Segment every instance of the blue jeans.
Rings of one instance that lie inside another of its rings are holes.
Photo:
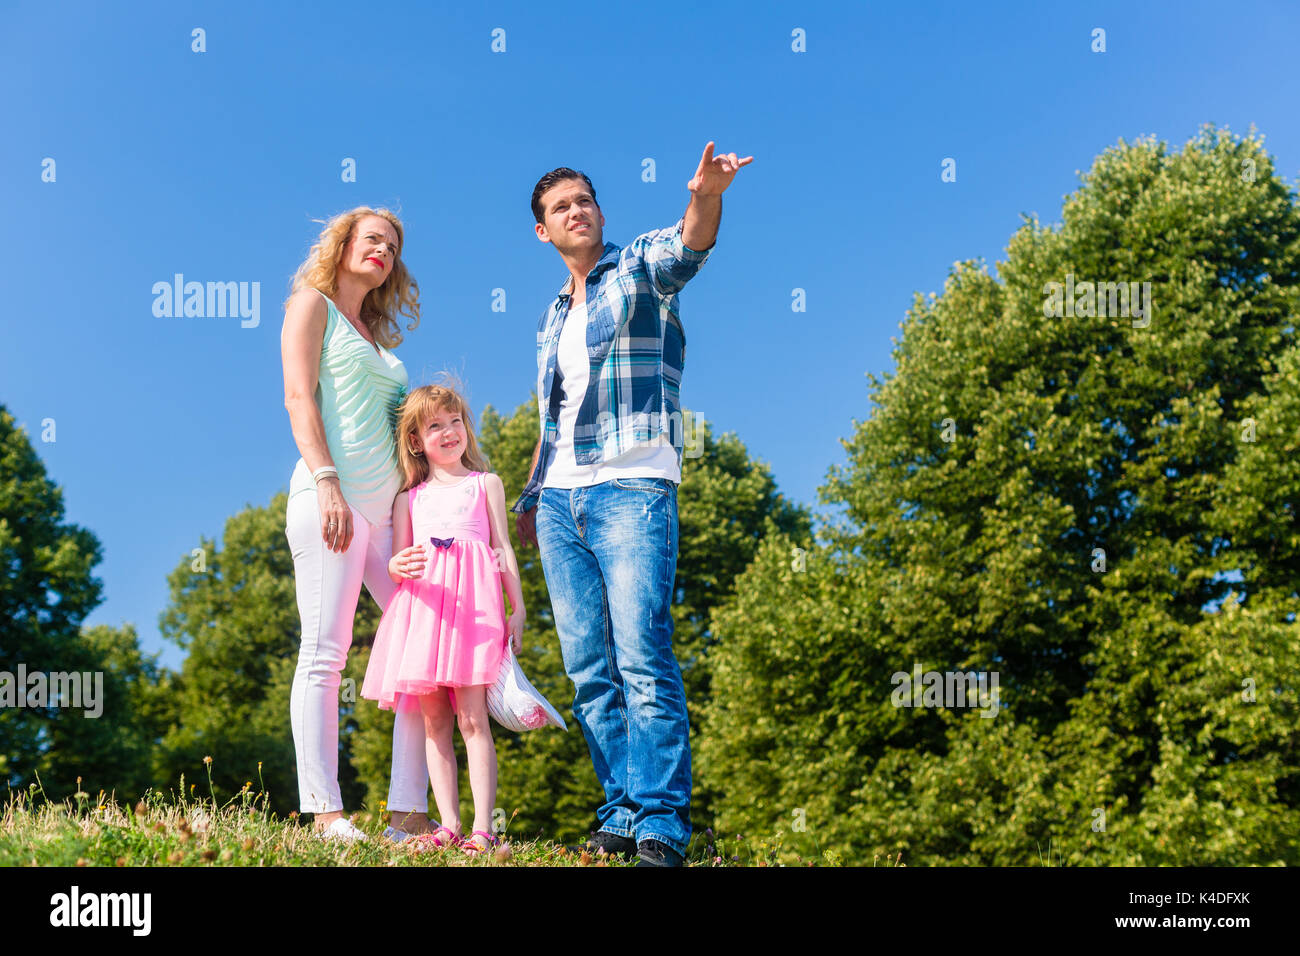
[[[607,799],[597,812],[600,830],[637,840],[656,839],[684,854],[689,841],[691,784],[689,730],[683,681],[671,644],[673,625],[670,609],[674,588],[678,543],[677,486],[669,480],[654,478],[623,478],[575,489],[543,488],[537,505],[536,532],[566,672],[577,688],[572,710],[587,740],[594,768]]]

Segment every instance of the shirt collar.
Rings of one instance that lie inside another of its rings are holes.
[[[602,256],[590,272],[589,277],[597,275],[616,265],[621,248],[615,244],[606,241]],[[567,291],[572,280],[571,275],[563,282],[556,298],[561,299],[567,298],[572,294]]]

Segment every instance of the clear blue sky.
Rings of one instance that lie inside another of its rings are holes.
[[[52,479],[64,488],[68,519],[91,529],[103,543],[106,600],[89,623],[135,623],[145,647],[176,667],[182,655],[157,636],[168,572],[206,535],[218,538],[227,517],[286,488],[297,453],[283,404],[278,336],[289,279],[327,216],[359,204],[399,206],[408,232],[404,258],[422,286],[423,322],[398,350],[415,385],[450,367],[468,380],[472,407],[510,411],[529,397],[535,376],[535,321],[565,276],[556,252],[535,240],[527,201],[536,178],[558,164],[581,168],[595,181],[611,241],[622,243],[680,217],[703,145],[756,156],[727,192],[717,250],[681,298],[688,347],[682,401],[769,464],[786,495],[809,504],[869,401],[865,373],[892,370],[891,342],[915,291],[939,291],[953,261],[982,256],[993,268],[1024,211],[1054,223],[1077,177],[1107,145],[1151,133],[1179,148],[1206,121],[1244,133],[1253,122],[1290,183],[1299,166],[1300,3],[1274,2],[912,4],[816,3],[343,4],[85,3],[0,5],[1,169],[7,215],[0,243],[6,303],[0,359],[0,401],[26,426]],[[260,282],[260,324],[246,329],[234,318],[155,318],[152,285],[178,273],[193,281]],[[957,159],[957,182],[940,181],[943,158]],[[344,157],[357,160],[357,183],[340,181]],[[807,313],[791,312],[792,289],[806,289]],[[1106,53],[1090,51],[1093,28],[1106,29]],[[206,30],[206,53],[191,52],[193,28]],[[506,289],[506,312],[491,311],[494,288]],[[644,158],[656,160],[657,182],[642,182]],[[794,29],[806,30],[806,53],[791,51]],[[55,159],[56,182],[41,182],[44,158]],[[45,418],[55,419],[56,441],[39,441]],[[493,29],[505,29],[505,53],[491,51]]]

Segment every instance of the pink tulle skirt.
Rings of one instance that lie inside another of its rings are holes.
[[[361,697],[376,700],[381,708],[395,709],[399,694],[425,695],[439,688],[490,684],[495,680],[503,656],[506,639],[505,613],[497,557],[485,541],[456,539],[449,548],[426,547],[426,565],[422,578],[404,580],[385,610],[378,629],[361,690]]]

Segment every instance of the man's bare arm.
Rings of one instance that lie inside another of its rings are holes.
[[[528,473],[530,478],[535,471],[540,452],[541,438],[540,435],[533,453],[529,471]]]
[[[516,531],[522,547],[536,546],[537,542],[535,528],[536,506],[516,515]],[[540,452],[541,439],[540,435],[533,454],[528,476],[530,480],[536,468]]]

